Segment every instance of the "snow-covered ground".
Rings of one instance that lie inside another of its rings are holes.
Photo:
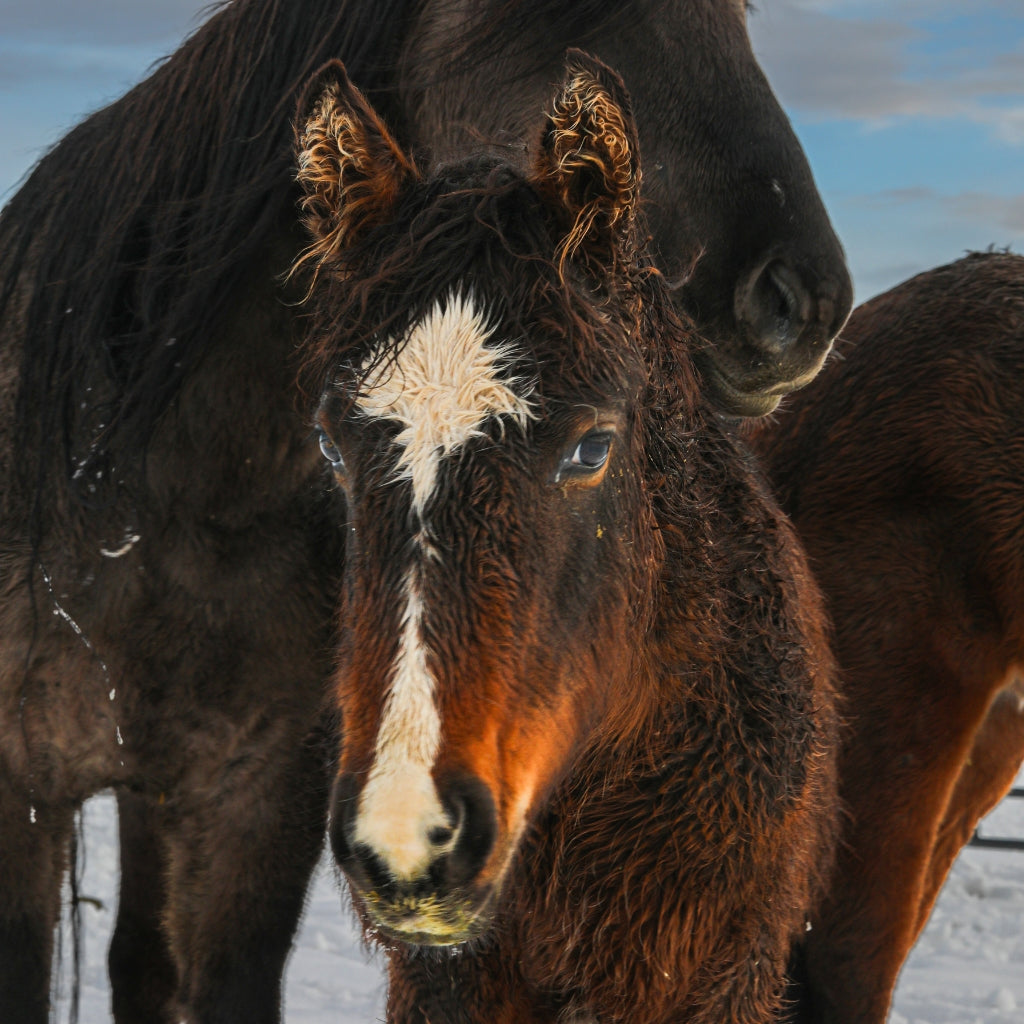
[[[1024,851],[1006,851],[967,847],[954,864],[929,922],[904,967],[896,993],[889,1024],[1020,1024],[1024,1019]],[[981,835],[1024,838],[1024,798],[1007,799],[982,822]],[[1016,785],[1024,785],[1023,771]]]
[[[889,1024],[1019,1024],[1024,1018],[1024,852],[967,848],[954,866],[928,926],[903,971]],[[383,986],[381,968],[361,948],[352,921],[329,866],[323,862],[318,873],[287,977],[285,1017],[288,1024],[366,1024],[383,1019]],[[104,1024],[110,1020],[105,964],[106,947],[116,908],[117,859],[116,808],[112,796],[99,796],[85,808],[86,864],[81,894],[92,899],[82,906],[85,936],[81,1014],[82,1024]],[[983,823],[984,834],[1024,837],[1024,799],[1007,800]],[[58,1020],[66,1020],[67,1002],[62,999]]]

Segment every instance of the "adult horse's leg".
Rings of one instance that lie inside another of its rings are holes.
[[[47,1024],[49,1008],[50,978],[54,932],[59,919],[61,886],[67,863],[67,849],[72,827],[73,807],[32,801],[24,789],[13,784],[3,764],[0,773],[0,1021],[22,1024]]]
[[[848,706],[857,712],[840,759],[840,777],[849,823],[838,851],[833,881],[805,949],[812,1018],[818,1024],[884,1024],[898,975],[919,931],[934,894],[928,895],[936,840],[953,791],[987,710],[984,689],[943,664],[938,656],[900,667],[900,687],[879,688],[877,680],[886,678],[885,652],[878,651],[882,663],[862,675],[871,682],[861,689],[854,674],[846,675]],[[840,653],[841,665],[857,664],[851,652]],[[873,700],[892,701],[884,709],[873,709]]]
[[[918,912],[917,934],[923,929],[952,863],[975,830],[979,821],[995,807],[1011,787],[1024,760],[1024,678],[1015,672],[1010,682],[996,694],[984,721],[976,735],[970,755],[963,764],[936,839]]]
[[[159,829],[158,811],[144,795],[122,790],[118,795],[118,806],[121,873],[117,921],[108,956],[114,1020],[119,1024],[148,1024],[166,1019],[176,987],[176,971],[163,925],[166,902],[166,859]]]
[[[276,1024],[280,1018],[282,974],[301,912],[308,883],[320,852],[325,831],[328,750],[322,734],[318,731],[276,745],[247,744],[238,757],[220,767],[215,786],[178,795],[169,811],[167,832],[168,894],[167,926],[178,975],[177,1010],[172,1020],[198,1024]],[[288,728],[275,734],[290,740]]]

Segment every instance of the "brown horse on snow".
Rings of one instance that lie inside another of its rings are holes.
[[[272,1022],[279,1018],[280,975],[323,833],[330,747],[316,715],[330,671],[331,618],[345,538],[335,527],[337,498],[324,491],[308,417],[295,392],[295,357],[306,332],[299,291],[281,280],[303,243],[296,221],[290,127],[297,91],[328,58],[341,57],[408,146],[437,158],[483,138],[516,160],[572,45],[585,44],[627,76],[648,158],[650,217],[661,267],[687,280],[677,291],[715,343],[700,354],[719,403],[737,412],[762,412],[818,368],[850,304],[850,280],[803,155],[749,48],[742,2],[711,0],[232,0],[130,94],[83,122],[44,158],[0,217],[0,1019],[36,1024],[47,1018],[52,938],[74,809],[92,792],[114,786],[121,811],[122,889],[110,961],[114,1014],[118,1023],[163,1021]]]
[[[571,63],[527,176],[486,156],[446,166],[423,178],[337,64],[311,84],[297,145],[315,278],[307,370],[325,386],[319,412],[321,444],[344,502],[348,543],[340,608],[336,701],[344,724],[330,838],[370,933],[389,950],[389,1020],[406,1024],[517,1024],[567,1021],[766,1024],[778,1014],[788,957],[828,858],[835,814],[831,665],[819,599],[791,530],[700,394],[691,363],[691,341],[640,238],[638,144],[620,79],[581,53]]]
[[[751,438],[767,465],[781,501],[796,525],[832,614],[847,724],[840,756],[840,788],[847,812],[835,869],[817,925],[804,944],[804,1018],[829,1024],[884,1024],[900,967],[921,930],[952,862],[979,820],[1008,791],[1024,755],[1024,257],[984,252],[915,277],[856,310],[818,382],[792,398],[777,422],[760,426]]]

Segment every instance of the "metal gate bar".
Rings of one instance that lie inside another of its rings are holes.
[[[999,849],[1024,851],[1024,839],[1002,838],[981,836],[976,829],[968,844],[972,846],[991,849]],[[1005,798],[1024,798],[1024,787],[1012,787]]]

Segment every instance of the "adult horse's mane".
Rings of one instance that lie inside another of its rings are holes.
[[[341,55],[355,78],[402,135],[404,127],[389,89],[410,66],[398,66],[404,43],[427,0],[237,0],[224,6],[146,79],[121,99],[87,118],[48,153],[0,215],[0,313],[8,343],[25,338],[17,427],[22,451],[51,451],[59,445],[71,472],[74,444],[91,437],[92,458],[143,451],[157,421],[206,349],[217,318],[257,259],[266,274],[266,248],[281,232],[296,197],[291,183],[290,122],[298,89],[325,60]],[[452,69],[515,50],[524,22],[544,19],[552,41],[583,35],[621,13],[624,5],[601,0],[552,5],[549,0],[507,0],[495,11],[478,2],[460,39],[446,41],[446,67]],[[51,471],[41,457],[32,481],[37,493]],[[429,62],[438,55],[419,50],[414,59]]]

